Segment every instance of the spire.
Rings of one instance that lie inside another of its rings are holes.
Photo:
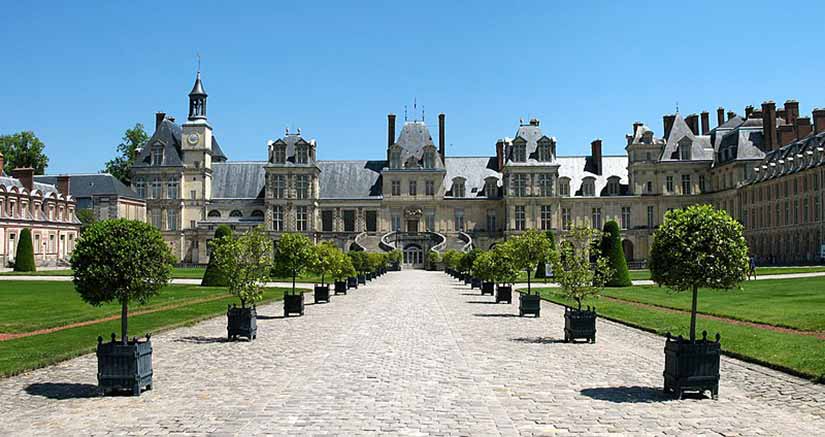
[[[204,90],[200,75],[200,72],[198,71],[196,76],[196,80],[192,90],[189,94],[189,96],[202,96],[206,97],[208,95],[207,94]]]
[[[204,89],[200,76],[200,71],[197,71],[196,80],[192,90],[189,94],[189,113],[188,120],[206,119],[206,106],[207,94]]]

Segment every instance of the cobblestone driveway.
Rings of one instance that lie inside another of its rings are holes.
[[[600,322],[598,344],[561,344],[562,310],[545,301],[540,319],[517,318],[517,304],[492,304],[489,296],[484,297],[440,273],[411,271],[389,274],[346,296],[334,296],[331,304],[308,305],[305,317],[282,319],[279,305],[259,308],[259,336],[255,342],[224,343],[225,320],[220,318],[155,336],[155,389],[138,397],[94,397],[96,363],[92,354],[33,372],[0,381],[0,435],[195,434],[353,435],[358,434],[430,435],[806,435],[822,435],[825,430],[825,388],[768,369],[724,358],[719,400],[674,400],[661,394],[664,339],[608,322]]]

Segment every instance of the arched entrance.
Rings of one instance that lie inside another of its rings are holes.
[[[424,253],[422,247],[416,244],[410,244],[405,246],[403,250],[403,262],[405,266],[413,268],[423,266],[424,261],[423,257]]]
[[[622,247],[625,257],[626,261],[633,261],[634,259],[634,246],[631,240],[626,239],[622,241]]]

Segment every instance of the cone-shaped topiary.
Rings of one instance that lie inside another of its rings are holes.
[[[225,287],[229,285],[227,278],[213,260],[211,256],[202,280],[201,286],[214,286]],[[228,225],[223,224],[218,226],[215,232],[214,239],[213,241],[218,241],[225,236],[232,236],[232,230]]]
[[[14,271],[21,272],[32,272],[36,271],[31,234],[30,229],[24,228],[20,233],[20,238],[18,243],[14,266]]]
[[[607,281],[606,286],[611,287],[624,287],[632,285],[629,274],[626,260],[621,243],[621,239],[619,227],[616,222],[611,220],[605,223],[602,236],[600,249],[602,255],[608,259],[608,266],[613,272],[611,278]]]

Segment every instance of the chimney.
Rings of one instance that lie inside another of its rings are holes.
[[[798,101],[794,100],[787,100],[784,104],[784,108],[786,112],[786,123],[791,125],[795,125],[795,121],[799,116],[799,105]]]
[[[783,108],[781,108],[776,110],[776,114],[777,118],[781,118],[783,120],[787,120],[787,114],[785,109]]]
[[[11,174],[13,178],[18,179],[27,191],[31,192],[33,189],[33,183],[34,169],[30,167],[23,168],[19,168],[13,169]]]
[[[761,108],[755,108],[751,113],[751,114],[750,118],[755,119],[762,119],[763,110],[762,112]]]
[[[718,109],[717,107],[717,126],[720,126],[724,124],[725,120],[725,112],[723,107],[719,107]]]
[[[795,141],[795,131],[794,126],[787,124],[778,126],[777,131],[778,140],[777,147],[780,148],[791,143]]]
[[[795,129],[795,133],[797,140],[801,140],[811,134],[812,130],[811,122],[809,117],[797,117],[794,125]]]
[[[500,139],[496,142],[496,149],[497,169],[500,173],[503,171],[504,161],[504,141]]]
[[[727,114],[727,120],[731,120],[732,118],[736,117],[736,113],[733,111],[728,111]]]
[[[685,121],[691,131],[695,135],[699,135],[699,116],[694,113],[685,117]]]
[[[442,162],[446,164],[445,155],[445,113],[438,113],[438,130],[439,150],[439,154],[441,157]]]
[[[57,182],[56,187],[60,193],[67,197],[70,193],[70,176],[66,175],[59,175],[57,178]]]
[[[777,141],[776,110],[776,105],[771,99],[762,103],[762,120],[763,142],[763,151],[767,152],[777,148],[776,139]]]
[[[703,111],[700,115],[701,119],[701,134],[704,135],[708,135],[709,131],[710,131],[709,124],[709,114],[707,111]]]
[[[751,114],[753,114],[753,105],[747,105],[749,106],[745,106],[745,120],[751,118]]]
[[[671,129],[672,129],[675,118],[674,114],[663,115],[663,137],[666,141],[668,139]]]
[[[157,131],[161,124],[164,119],[165,119],[166,115],[164,112],[156,112],[156,116],[155,119],[156,123],[155,126],[155,130]]]
[[[1,177],[4,173],[3,174],[4,162],[4,156],[1,150],[0,153],[0,175]]]
[[[631,136],[635,138],[636,133],[639,127],[640,127],[644,124],[642,122],[638,121],[637,121],[633,123],[633,127],[632,129]]]
[[[388,121],[388,142],[387,146],[388,148],[395,143],[395,125],[396,115],[391,113],[387,115]]]
[[[596,174],[601,175],[602,173],[602,139],[596,139],[591,142],[591,157],[594,168]]]
[[[825,108],[815,108],[812,112],[813,116],[814,133],[820,133],[825,131]],[[2,167],[2,157],[0,154],[0,167]]]

